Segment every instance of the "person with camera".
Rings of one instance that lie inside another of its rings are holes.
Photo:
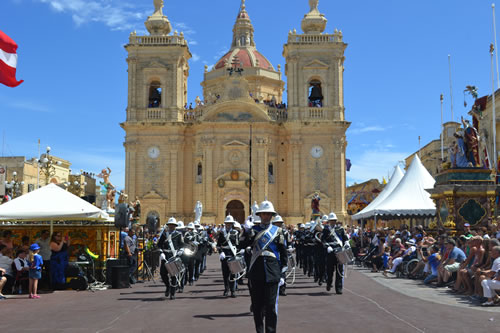
[[[335,288],[336,294],[343,294],[344,274],[344,265],[339,262],[335,252],[340,250],[344,245],[349,240],[342,226],[339,222],[335,213],[331,212],[328,216],[328,224],[324,229],[321,238],[322,242],[327,248],[326,266],[327,278],[327,283],[326,290],[330,291],[332,287],[334,273],[335,275]]]
[[[165,265],[169,259],[182,256],[184,244],[182,233],[176,229],[178,225],[175,218],[170,217],[166,225],[167,230],[164,229],[158,242],[158,246],[163,252],[160,257],[161,262],[160,267],[160,275],[166,287],[165,296],[170,296],[171,300],[175,299],[175,295],[176,289],[181,283],[176,276],[169,276],[167,269]]]

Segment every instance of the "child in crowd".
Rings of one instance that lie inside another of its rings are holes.
[[[42,279],[41,278],[41,274],[43,263],[42,257],[37,253],[40,251],[40,247],[36,242],[30,246],[29,259],[30,266],[29,273],[29,298],[36,299],[41,298],[37,294],[38,280]]]
[[[382,255],[383,263],[384,272],[388,272],[387,271],[389,268],[389,260],[391,255],[391,251],[390,247],[385,247],[383,257]]]

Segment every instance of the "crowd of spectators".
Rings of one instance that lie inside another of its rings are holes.
[[[447,287],[450,293],[468,296],[471,302],[479,303],[483,306],[492,306],[500,304],[500,226],[489,229],[484,227],[474,230],[466,223],[463,231],[459,231],[454,235],[447,234],[445,230],[439,230],[434,234],[429,233],[420,225],[411,230],[405,225],[398,229],[394,228],[381,228],[374,231],[365,231],[361,236],[361,231],[357,229],[347,230],[351,237],[351,244],[357,256],[359,264],[363,264],[370,268],[372,272],[380,272],[385,276],[394,275],[405,278],[422,280],[422,284],[438,288]]]

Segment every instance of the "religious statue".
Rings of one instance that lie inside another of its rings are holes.
[[[102,208],[103,209],[114,209],[115,207],[114,198],[115,200],[116,191],[114,185],[110,182],[109,178],[110,176],[111,170],[108,166],[106,169],[102,169],[101,173],[97,176],[100,178],[103,178],[103,182],[99,182],[102,186],[101,194],[105,195],[106,199]]]
[[[449,150],[450,154],[450,158],[453,168],[457,167],[458,168],[465,168],[471,166],[468,161],[466,157],[466,148],[463,136],[463,131],[458,132],[453,134],[456,140],[452,145]]]
[[[321,199],[318,192],[316,192],[313,197],[311,201],[311,205],[312,213],[311,220],[315,220],[319,215],[320,218],[321,214],[319,206],[320,208],[320,201]]]
[[[201,221],[203,206],[201,202],[199,201],[197,201],[194,211],[195,213],[195,221],[201,222],[199,221]]]
[[[162,11],[163,5],[164,5],[163,0],[153,0],[154,5],[155,9],[155,12],[153,13],[157,13],[157,12],[161,15],[163,15]]]
[[[108,190],[106,194],[106,198],[107,206],[106,206],[108,211],[111,209],[115,210],[115,201],[116,191],[113,187],[112,189]]]
[[[465,120],[461,116],[461,120],[464,127],[464,139],[466,150],[465,150],[467,160],[471,163],[472,167],[480,167],[479,150],[479,138],[476,129],[471,125],[469,120]]]
[[[257,218],[256,211],[257,211],[259,207],[256,201],[254,201],[254,203],[252,207],[251,206],[252,212],[252,216],[255,221],[256,216]]]
[[[310,11],[318,10],[318,6],[319,0],[309,0],[310,7]]]

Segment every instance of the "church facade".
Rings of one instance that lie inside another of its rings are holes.
[[[155,12],[147,20],[145,24],[150,34],[146,36],[130,35],[129,42],[125,47],[128,53],[128,101],[126,121],[121,124],[126,133],[124,145],[126,154],[126,191],[131,199],[137,196],[141,201],[143,224],[149,215],[157,216],[162,224],[171,216],[184,221],[193,221],[196,201],[203,203],[202,223],[221,223],[229,212],[241,223],[250,213],[251,204],[268,198],[287,223],[301,223],[311,219],[311,199],[317,192],[321,198],[320,209],[325,214],[333,210],[344,222],[346,218],[346,171],[345,160],[346,138],[345,133],[350,124],[344,118],[343,84],[344,43],[341,32],[336,30],[331,34],[324,33],[327,19],[318,10],[318,1],[310,1],[311,10],[302,21],[302,34],[290,30],[283,52],[286,63],[285,68],[275,67],[257,50],[253,26],[243,0],[234,25],[230,51],[221,58],[212,69],[205,67],[203,87],[203,101],[197,98],[196,107],[187,109],[187,81],[191,54],[183,34],[173,33],[168,19],[163,13],[162,5],[155,2]],[[287,78],[287,101],[283,101],[284,84],[283,73]]]

